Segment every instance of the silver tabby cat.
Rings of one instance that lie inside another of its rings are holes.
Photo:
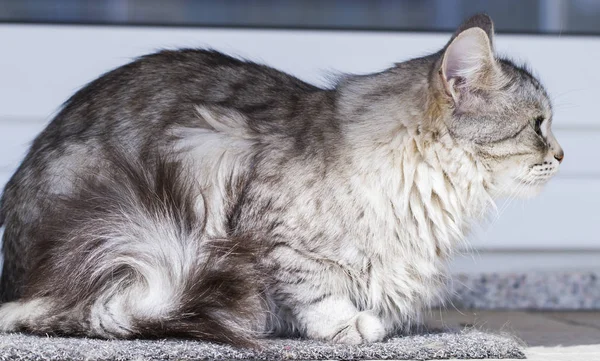
[[[320,89],[269,67],[202,50],[165,51],[143,57],[106,74],[77,92],[33,143],[28,155],[3,191],[0,218],[5,227],[3,243],[4,265],[1,282],[0,330],[116,338],[157,337],[186,337],[251,346],[259,337],[290,334],[346,344],[374,342],[417,323],[423,310],[443,298],[447,261],[465,236],[471,222],[481,217],[497,197],[535,194],[557,171],[564,154],[551,131],[552,107],[543,86],[526,70],[493,54],[493,22],[480,14],[464,22],[444,48],[435,54],[407,61],[377,74],[344,77],[331,89]]]

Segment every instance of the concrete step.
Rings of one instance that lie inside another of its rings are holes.
[[[473,327],[486,331],[508,333],[515,336],[523,342],[526,347],[526,353],[529,360],[544,361],[600,361],[600,312],[593,311],[553,312],[527,311],[477,310],[433,310],[427,319],[427,325],[431,327]]]

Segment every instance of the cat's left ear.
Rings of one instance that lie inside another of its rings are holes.
[[[462,93],[472,88],[484,87],[494,76],[498,69],[494,56],[492,44],[493,40],[493,25],[490,18],[486,15],[476,15],[461,25],[444,50],[441,65],[440,74],[445,91],[457,104]]]

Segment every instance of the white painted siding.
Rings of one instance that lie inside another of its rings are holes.
[[[29,148],[29,146],[34,137],[44,129],[46,122],[42,120],[32,121],[15,120],[10,118],[0,118],[0,173],[11,172],[17,167]]]
[[[330,74],[341,72],[365,73],[383,69],[394,63],[437,50],[448,40],[447,34],[374,33],[354,32],[148,28],[0,25],[1,52],[0,61],[0,185],[4,184],[24,153],[28,144],[62,103],[78,88],[106,71],[130,61],[133,57],[164,48],[207,46],[274,66],[315,84],[325,85]],[[498,52],[529,63],[548,89],[555,103],[555,131],[567,155],[559,175],[538,198],[526,201],[517,200],[507,207],[499,219],[483,231],[475,232],[471,239],[475,249],[498,250],[600,250],[600,121],[597,109],[600,105],[600,74],[597,70],[597,62],[600,57],[600,38],[499,35],[496,40]]]

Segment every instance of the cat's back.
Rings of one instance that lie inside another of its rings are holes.
[[[142,126],[169,123],[186,124],[196,120],[195,106],[205,104],[217,104],[223,107],[235,109],[251,118],[263,121],[270,121],[281,118],[282,114],[307,95],[322,90],[290,75],[267,66],[234,58],[216,51],[193,49],[163,51],[141,57],[134,61],[105,74],[80,90],[66,102],[63,109],[55,119],[56,123],[68,125],[73,131],[86,127],[93,127],[99,123],[106,123],[112,126],[129,122],[136,123]]]
[[[296,118],[307,119],[303,115],[314,103],[313,95],[327,92],[280,71],[260,64],[231,57],[216,51],[196,49],[183,49],[163,51],[141,57],[132,62],[109,72],[86,85],[67,100],[58,114],[34,141],[18,173],[25,167],[39,165],[43,160],[60,158],[74,150],[80,149],[82,154],[90,152],[99,155],[104,150],[122,149],[131,153],[147,155],[151,148],[162,146],[169,129],[175,127],[211,127],[198,116],[197,106],[212,105],[234,110],[244,115],[249,122],[272,125],[271,129],[283,129]]]
[[[82,169],[98,169],[103,160],[110,159],[111,153],[119,152],[143,158],[152,157],[170,141],[170,130],[177,127],[214,129],[198,115],[198,106],[210,105],[233,110],[243,115],[249,123],[240,125],[251,127],[258,124],[272,132],[283,131],[290,127],[290,123],[297,123],[299,129],[307,129],[302,123],[308,122],[317,97],[324,103],[330,100],[326,91],[304,82],[290,75],[264,65],[238,59],[215,51],[196,49],[167,50],[141,57],[130,63],[108,72],[85,86],[67,100],[58,114],[36,138],[20,167],[9,181],[2,197],[0,213],[5,215],[14,204],[23,202],[23,192],[33,195],[49,187],[62,194],[62,179],[71,173],[80,173]]]
[[[263,124],[274,131],[287,128],[289,123],[298,119],[307,122],[310,117],[304,115],[315,103],[315,95],[319,98],[328,97],[319,95],[327,92],[287,74],[266,66],[234,58],[215,51],[190,49],[159,52],[145,56],[109,72],[88,84],[72,96],[46,128],[34,141],[26,157],[5,188],[0,203],[0,216],[5,222],[4,249],[6,261],[0,289],[4,300],[13,298],[7,292],[19,279],[9,279],[28,268],[17,259],[27,260],[29,233],[36,227],[45,208],[53,206],[46,200],[48,194],[68,194],[73,191],[76,178],[94,173],[100,177],[111,176],[110,160],[115,152],[128,154],[141,159],[156,156],[169,140],[169,129],[177,127],[211,128],[198,114],[197,106],[212,105],[237,111],[250,121]],[[307,128],[299,124],[298,129]]]

